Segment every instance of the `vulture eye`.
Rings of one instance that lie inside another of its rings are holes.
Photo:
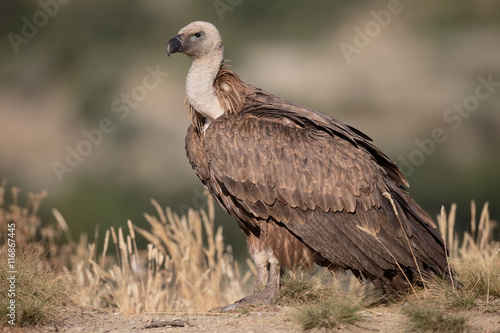
[[[203,39],[204,35],[204,33],[202,32],[198,32],[192,35],[193,39]]]

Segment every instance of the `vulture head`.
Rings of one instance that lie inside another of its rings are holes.
[[[198,59],[202,58],[206,55],[210,54],[214,51],[222,50],[222,40],[219,32],[213,24],[202,21],[195,21],[186,26],[179,31],[178,35],[170,39],[167,45],[167,53],[169,56],[173,53],[183,53],[194,59]]]

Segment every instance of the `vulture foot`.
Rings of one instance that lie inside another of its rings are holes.
[[[211,310],[214,311],[227,312],[253,305],[267,305],[271,304],[274,299],[276,295],[276,290],[270,290],[273,288],[265,288],[263,291],[252,294],[241,299],[232,304],[226,306],[222,308],[218,308]]]
[[[258,305],[260,304],[267,305],[271,304],[275,297],[279,289],[280,273],[280,265],[276,262],[272,262],[268,267],[267,265],[262,268],[262,272],[259,268],[258,277],[258,281],[260,281],[262,276],[267,276],[267,281],[265,287],[262,291],[256,292],[239,300],[232,304],[228,305],[224,307],[219,307],[211,310],[210,312],[227,312],[253,305]]]

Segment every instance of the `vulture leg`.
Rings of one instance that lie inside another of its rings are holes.
[[[253,256],[257,269],[257,279],[256,292],[239,300],[233,304],[227,306],[222,309],[223,312],[234,310],[238,307],[262,304],[271,304],[279,290],[281,274],[281,266],[279,262],[272,252],[273,251],[259,251]]]
[[[236,308],[250,305],[267,304],[265,305],[271,304],[279,290],[280,281],[281,273],[281,268],[279,262],[273,262],[269,264],[269,265],[267,282],[263,290],[250,295],[239,300],[233,304],[227,306],[223,308],[221,312],[225,312],[237,309]]]
[[[266,254],[266,251],[256,251],[252,257],[257,269],[257,274],[255,286],[254,293],[261,291],[265,288],[269,279],[270,267],[270,263]]]

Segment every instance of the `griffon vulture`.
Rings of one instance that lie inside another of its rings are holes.
[[[265,288],[233,304],[269,303],[279,290],[280,278],[283,269],[310,268],[314,263],[332,270],[351,270],[357,278],[369,280],[382,291],[399,294],[408,291],[411,283],[420,283],[422,277],[434,274],[451,281],[444,244],[432,220],[407,193],[408,182],[395,163],[371,143],[371,139],[360,131],[329,116],[282,99],[242,81],[240,77],[223,65],[223,47],[221,37],[215,26],[198,20],[181,29],[177,35],[168,41],[167,54],[184,53],[193,60],[186,79],[187,109],[192,123],[188,129],[186,139],[187,156],[196,175],[224,209],[236,219],[247,239],[248,250],[258,269],[257,285]]]

